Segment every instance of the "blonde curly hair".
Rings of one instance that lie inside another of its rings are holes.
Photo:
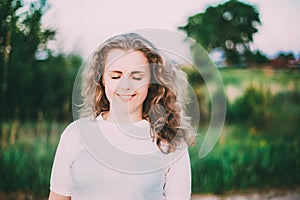
[[[151,135],[159,148],[164,153],[169,153],[174,151],[184,143],[190,145],[194,143],[194,135],[189,120],[185,115],[183,108],[187,99],[186,93],[188,84],[186,74],[173,62],[169,60],[149,41],[137,33],[128,33],[126,34],[118,35],[111,38],[106,41],[97,49],[92,58],[92,64],[88,67],[84,69],[82,76],[82,88],[83,106],[80,113],[81,117],[93,115],[95,118],[105,111],[109,111],[109,101],[106,95],[102,79],[104,72],[108,53],[114,49],[120,49],[126,51],[139,51],[143,53],[148,60],[150,65],[151,77],[150,86],[148,90],[148,94],[143,104],[143,108],[142,117],[150,122],[151,128]]]

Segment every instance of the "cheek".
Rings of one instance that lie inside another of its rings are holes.
[[[114,81],[107,79],[106,80],[104,85],[105,91],[105,93],[109,101],[111,101],[114,93],[118,84],[118,81],[114,80]]]
[[[140,96],[141,94],[141,98],[145,99],[147,97],[148,93],[149,83],[146,83],[142,85],[136,90],[139,94]]]
[[[138,89],[139,93],[143,96],[144,100],[146,98],[148,94],[148,90],[150,86],[150,78],[148,77],[140,86]]]

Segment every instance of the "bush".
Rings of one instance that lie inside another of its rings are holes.
[[[249,189],[263,189],[273,187],[289,188],[300,184],[300,177],[299,173],[300,167],[300,139],[295,139],[292,141],[282,135],[280,140],[276,137],[272,139],[263,134],[253,135],[243,126],[237,125],[231,125],[226,127],[225,133],[209,155],[202,159],[198,158],[199,145],[190,149],[192,172],[192,188],[194,193],[222,193],[230,191]]]
[[[300,127],[300,109],[299,105],[300,97],[300,91],[296,88],[279,92],[273,95],[267,90],[250,86],[245,91],[242,96],[238,98],[233,102],[228,104],[227,121],[220,139],[210,154],[206,157],[202,159],[198,159],[198,153],[200,146],[203,135],[199,134],[202,138],[199,138],[200,143],[196,146],[190,149],[192,170],[193,192],[198,193],[221,193],[231,191],[247,189],[262,189],[272,187],[288,188],[300,185],[300,137],[299,133]]]
[[[249,86],[245,91],[243,95],[237,99],[230,105],[229,105],[227,113],[228,120],[235,122],[239,122],[246,123],[248,126],[253,127],[257,129],[263,128],[268,122],[269,118],[268,107],[270,105],[271,101],[269,92],[266,92],[261,89],[258,89],[253,86]]]

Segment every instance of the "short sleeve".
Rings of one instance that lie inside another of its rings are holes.
[[[64,130],[60,138],[60,139],[56,152],[52,168],[51,176],[50,181],[50,190],[60,195],[67,196],[71,196],[71,170],[74,154],[76,151],[76,136],[77,136],[75,123],[72,123]]]
[[[184,149],[182,154],[179,159],[176,160],[170,167],[166,175],[166,180],[165,187],[164,191],[166,200],[189,200],[191,197],[191,177],[190,160],[188,152],[188,149]]]

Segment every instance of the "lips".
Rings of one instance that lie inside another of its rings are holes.
[[[131,101],[134,96],[136,96],[136,94],[117,94],[118,97],[123,101]]]

